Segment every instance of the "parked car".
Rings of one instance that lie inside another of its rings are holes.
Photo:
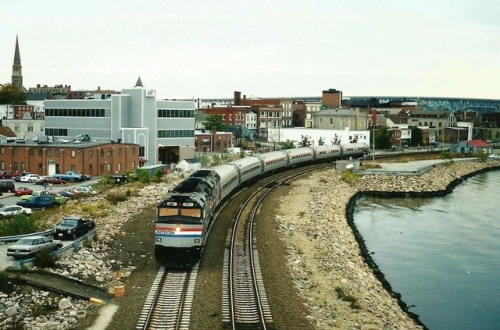
[[[86,220],[79,216],[69,216],[63,218],[60,222],[55,225],[53,237],[59,239],[75,239],[86,234],[95,228],[95,222],[91,220]]]
[[[12,193],[16,190],[14,182],[10,180],[3,180],[1,181],[0,182],[0,193],[5,193],[7,192]]]
[[[16,205],[8,205],[6,206],[0,207],[0,219],[11,217],[15,215],[22,214],[30,215],[32,214],[32,210],[31,209]]]
[[[500,159],[500,155],[496,154],[489,154],[488,157],[490,159]]]
[[[0,171],[0,179],[11,179],[13,176],[11,172],[7,171]]]
[[[70,199],[73,199],[78,198],[84,195],[82,192],[76,191],[74,189],[70,188],[68,189],[67,189],[60,191],[59,192],[60,195],[67,197]]]
[[[44,176],[40,182],[36,182],[36,184],[41,184],[41,185],[45,183],[50,184],[54,184],[52,185],[59,184],[64,184],[67,182],[61,179],[50,176]]]
[[[15,196],[19,196],[30,195],[33,193],[33,190],[27,187],[21,186],[23,187],[19,187],[14,191]]]
[[[22,182],[27,182],[31,183],[34,182],[34,183],[42,181],[43,177],[37,174],[28,174],[23,176],[22,176],[19,181]]]
[[[27,200],[32,197],[35,196],[41,196],[46,195],[55,197],[54,198],[56,203],[60,204],[64,204],[68,199],[69,198],[65,197],[54,191],[42,190],[44,191],[33,191],[31,195],[27,195],[21,196],[20,200]]]
[[[73,191],[79,192],[85,195],[92,195],[97,194],[97,191],[91,187],[87,186],[78,186],[72,189],[75,190]]]
[[[25,172],[21,172],[23,173],[15,175],[11,178],[15,181],[18,182],[20,182],[21,178],[26,175],[31,174],[33,173]]]
[[[26,200],[22,200],[17,202],[17,205],[33,209],[41,209],[43,210],[57,206],[58,204],[55,199],[54,196],[50,195],[43,195],[39,196],[32,196]]]
[[[24,258],[35,257],[39,253],[43,251],[47,251],[51,252],[56,250],[64,246],[60,240],[54,240],[50,237],[42,236],[32,236],[19,239],[16,243],[12,245],[7,248],[7,256],[11,256],[15,259],[20,259]]]

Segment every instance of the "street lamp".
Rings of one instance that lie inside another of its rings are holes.
[[[373,129],[372,146],[373,151],[372,152],[372,161],[374,164],[375,152],[375,131],[376,127],[374,124]]]

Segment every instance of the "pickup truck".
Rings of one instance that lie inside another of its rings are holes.
[[[89,232],[95,228],[95,222],[91,220],[86,220],[79,216],[69,216],[63,218],[60,222],[56,224],[53,235],[54,239],[75,239]]]
[[[81,174],[71,171],[69,171],[64,174],[57,174],[51,175],[55,178],[57,178],[66,181],[71,181],[80,182],[85,180],[85,178]]]

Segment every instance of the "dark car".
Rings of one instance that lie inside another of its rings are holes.
[[[36,184],[38,184],[42,185],[46,183],[47,184],[66,184],[66,181],[65,181],[61,179],[50,176],[45,176],[40,182],[36,182]]]
[[[10,180],[3,180],[1,181],[0,182],[0,193],[10,192],[11,193],[15,191],[16,190],[14,182]]]
[[[76,216],[69,216],[63,218],[55,227],[53,237],[57,239],[75,239],[89,232],[95,228],[95,222],[90,220],[83,219],[82,217]]]
[[[58,205],[59,205],[56,201],[54,196],[50,195],[41,195],[39,196],[33,196],[25,200],[18,201],[16,204],[20,206],[21,206],[33,209],[40,209],[45,210],[45,209],[54,207]]]
[[[0,171],[0,179],[11,179],[13,175],[12,174],[11,172],[7,171]]]

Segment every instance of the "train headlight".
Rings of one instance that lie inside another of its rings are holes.
[[[160,237],[156,237],[156,242],[161,242],[162,240],[162,238]]]
[[[180,225],[177,225],[175,229],[176,234],[177,233],[180,233],[181,229]]]
[[[200,239],[196,239],[195,238],[194,243],[200,243]]]

